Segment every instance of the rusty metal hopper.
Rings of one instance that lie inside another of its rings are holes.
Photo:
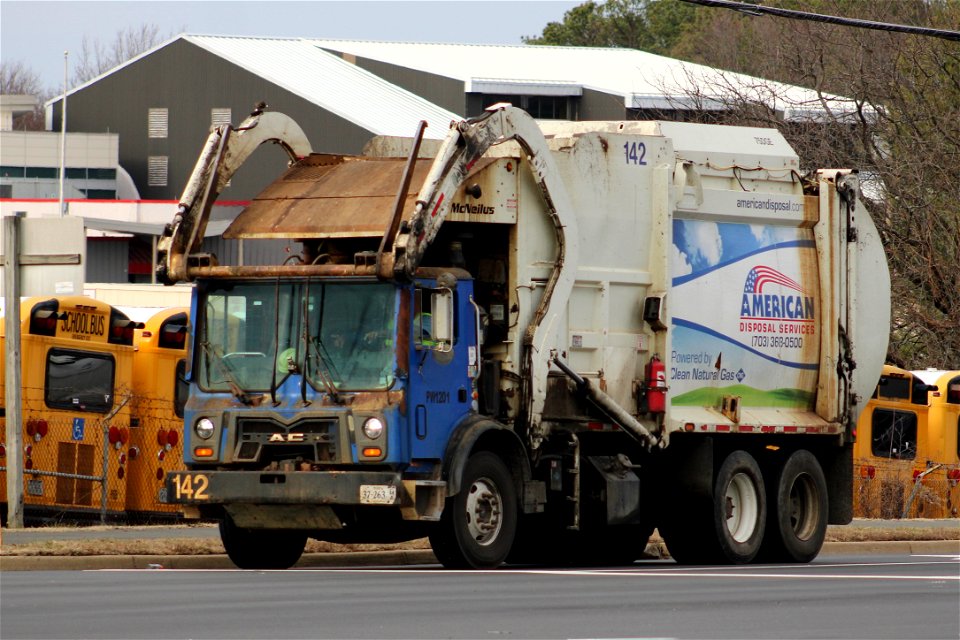
[[[269,238],[280,239],[300,239],[381,237],[391,219],[406,160],[402,158],[378,158],[314,154],[298,162],[257,196],[237,217],[224,232],[223,237],[233,239]],[[413,211],[417,193],[433,160],[421,159],[416,162],[410,189],[404,206],[403,219],[409,218]]]

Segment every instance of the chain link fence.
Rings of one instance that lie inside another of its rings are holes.
[[[102,521],[110,520],[133,521],[174,518],[180,515],[178,506],[165,503],[164,479],[167,472],[182,467],[182,419],[173,414],[172,399],[120,394],[109,414],[46,409],[38,411],[27,407],[23,413],[23,449],[19,452],[23,471],[25,513],[60,519],[98,517]],[[6,457],[19,454],[7,449],[0,461],[0,499],[6,500]],[[36,398],[36,390],[24,389],[24,396]],[[36,402],[24,403],[34,407]]]

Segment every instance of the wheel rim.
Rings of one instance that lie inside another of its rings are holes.
[[[727,487],[725,492],[726,514],[726,527],[732,539],[739,543],[743,543],[749,540],[756,529],[759,509],[758,492],[752,480],[747,474],[739,473],[734,475]]]
[[[474,481],[468,491],[466,502],[466,508],[467,530],[473,540],[484,546],[491,544],[496,540],[502,527],[502,499],[496,484],[488,478],[484,477]]]
[[[817,490],[812,478],[804,473],[796,478],[790,489],[789,497],[788,514],[790,525],[797,538],[801,540],[808,540],[815,531],[819,516],[819,503],[817,499]]]

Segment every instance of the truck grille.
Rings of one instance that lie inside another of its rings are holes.
[[[308,418],[288,424],[271,418],[249,418],[237,420],[238,437],[234,458],[238,461],[268,463],[275,460],[287,460],[299,458],[306,462],[329,462],[337,460],[337,441],[338,423],[336,419],[324,419]]]

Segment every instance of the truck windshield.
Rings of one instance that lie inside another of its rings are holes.
[[[203,389],[214,391],[265,391],[291,373],[302,373],[317,390],[328,391],[330,383],[338,390],[365,390],[386,388],[393,385],[396,290],[390,285],[378,283],[281,283],[243,283],[217,284],[208,288],[197,325],[198,382]]]

